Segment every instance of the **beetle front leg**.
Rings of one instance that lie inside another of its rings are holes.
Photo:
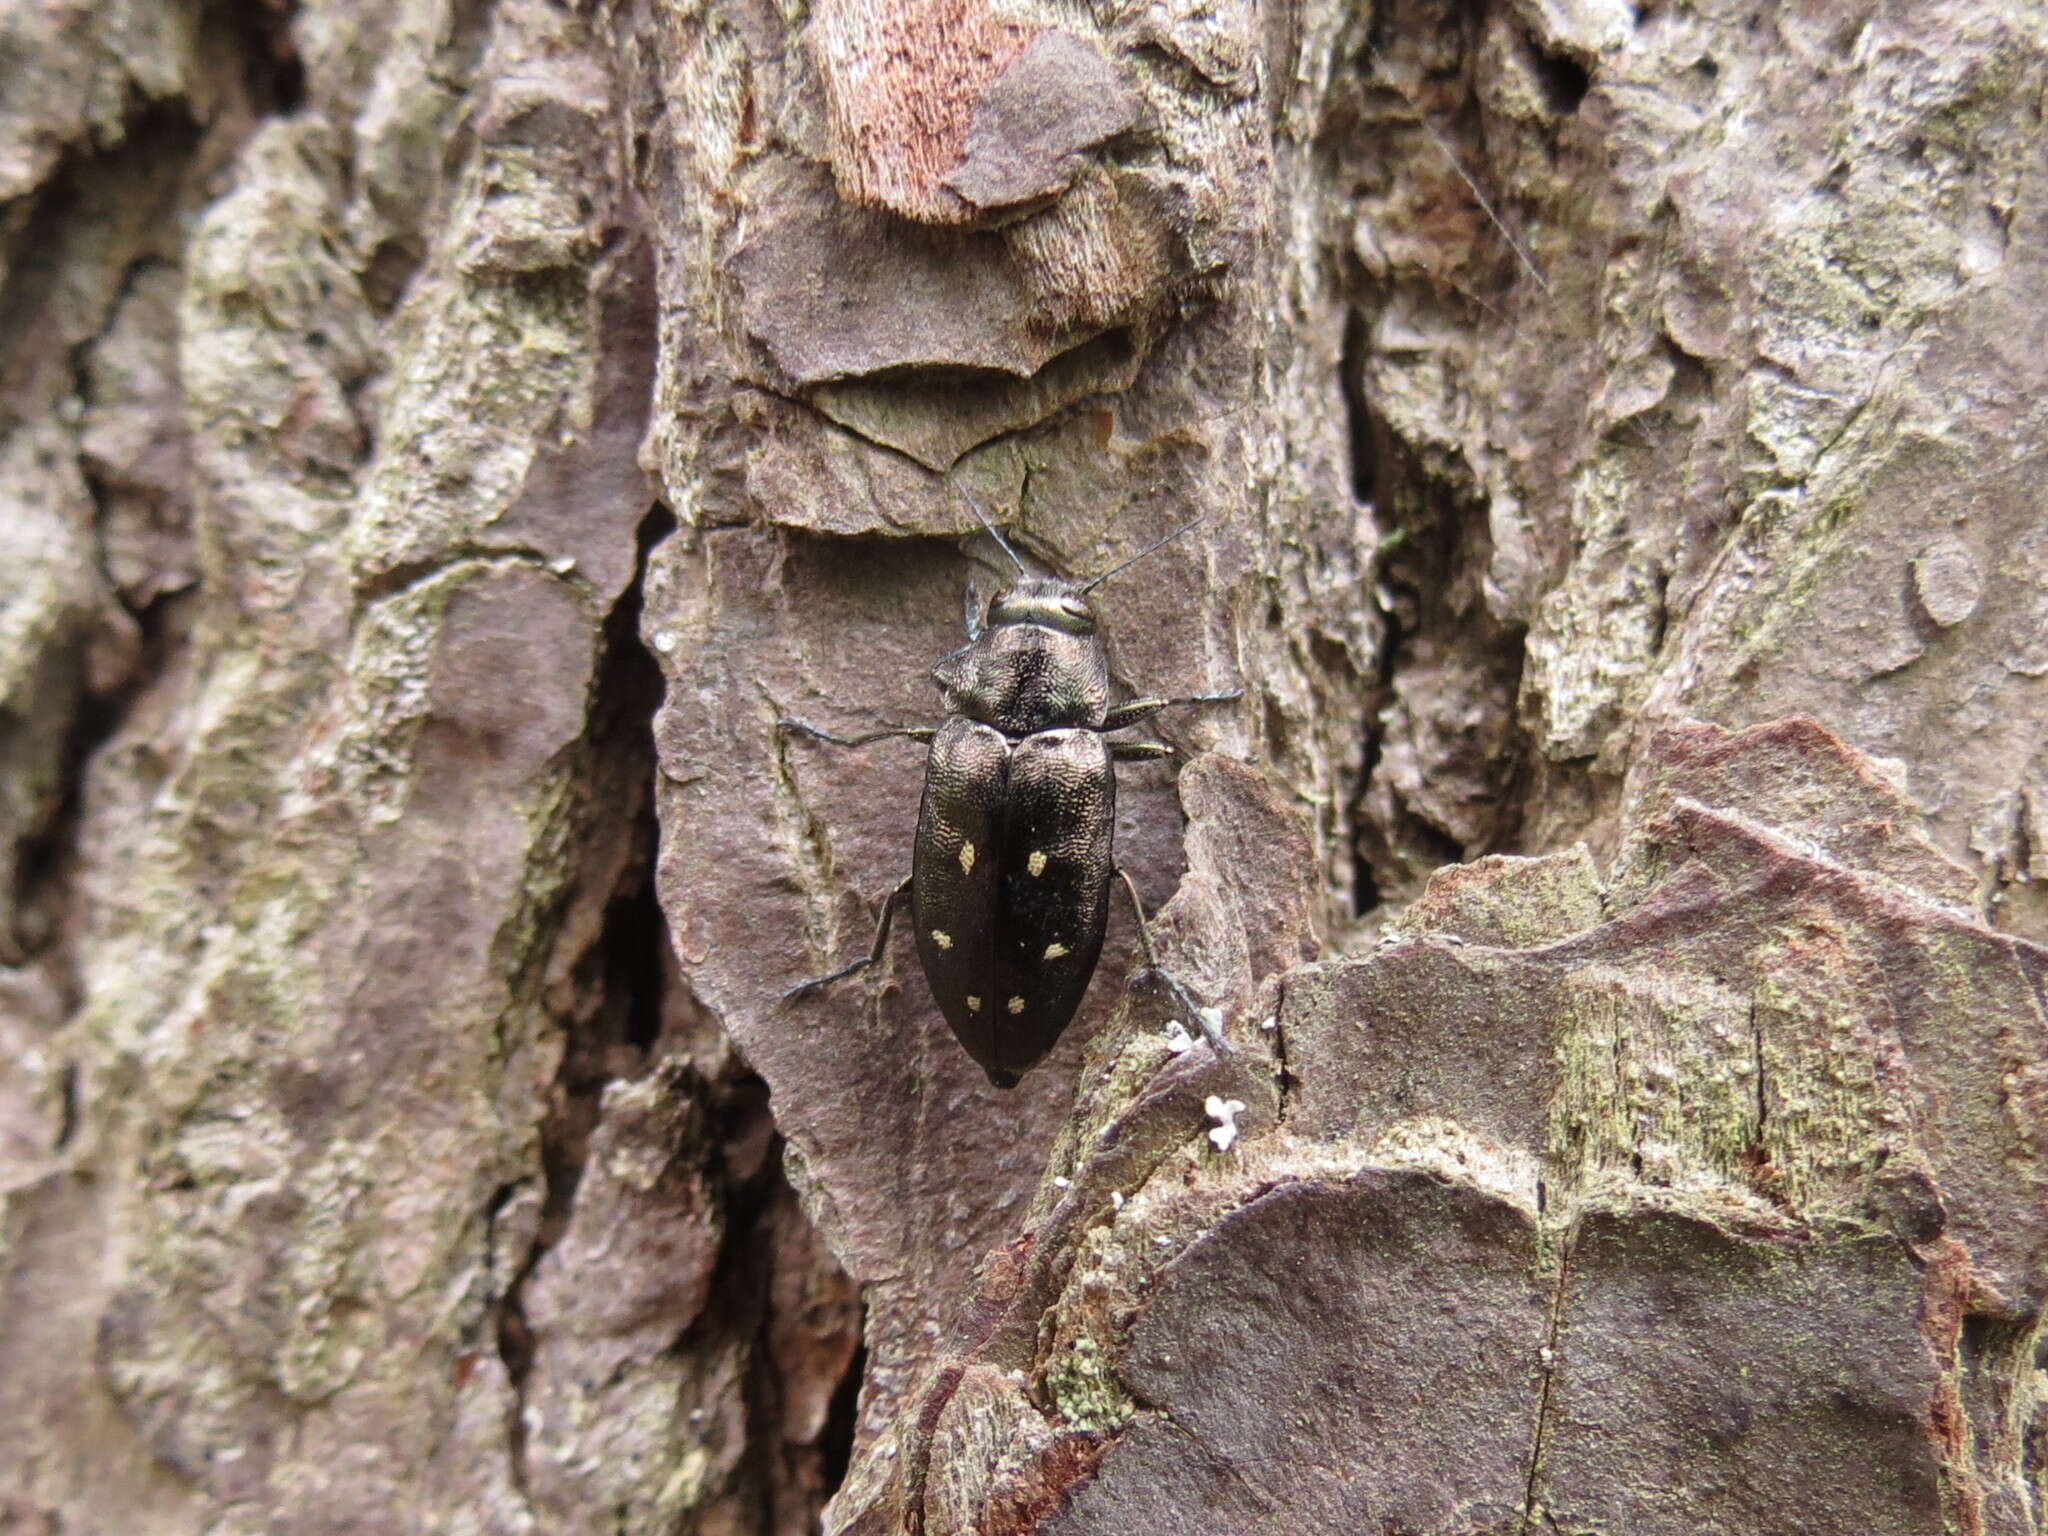
[[[853,737],[842,737],[800,720],[785,718],[776,721],[778,729],[843,747],[860,747],[883,739],[904,738],[928,744],[936,733],[934,728],[888,728]]]
[[[1174,974],[1159,963],[1152,942],[1147,921],[1139,894],[1128,872],[1118,866],[1116,873],[1124,888],[1136,919],[1140,943],[1145,959],[1145,970],[1163,980],[1218,1056],[1233,1055],[1216,1022],[1202,1009],[1186,986]]]
[[[913,876],[906,876],[890,893],[884,902],[870,954],[830,973],[798,983],[783,993],[783,1000],[788,1001],[863,970],[879,962],[886,954],[891,923],[896,907],[910,894]]]
[[[1143,721],[1167,708],[1184,705],[1235,701],[1244,697],[1241,688],[1226,691],[1200,694],[1178,698],[1148,697],[1130,700],[1109,707],[1100,730],[1114,731]]]

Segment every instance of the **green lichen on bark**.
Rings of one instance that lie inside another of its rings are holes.
[[[1044,1375],[1044,1388],[1063,1425],[1076,1431],[1115,1432],[1131,1419],[1136,1409],[1128,1393],[1120,1386],[1094,1338],[1084,1335],[1068,1341]]]

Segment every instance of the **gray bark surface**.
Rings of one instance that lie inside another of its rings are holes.
[[[2048,897],[2048,519],[2038,505],[2048,342],[2048,17],[2018,0],[1771,7],[1557,0],[989,5],[988,0],[0,2],[0,1532],[897,1533],[1971,1533],[2048,1532]],[[1245,690],[1242,701],[1159,716],[1178,764],[1124,770],[1116,836],[1168,962],[1222,1018],[1229,1054],[1190,1041],[1118,912],[1090,1000],[1050,1061],[999,1093],[949,1039],[905,942],[873,973],[788,1002],[786,988],[858,954],[908,860],[920,756],[901,741],[846,753],[777,729],[933,723],[931,668],[997,583],[968,495],[1051,569],[1096,573],[1195,517],[1199,526],[1099,592],[1118,679],[1135,694]]]

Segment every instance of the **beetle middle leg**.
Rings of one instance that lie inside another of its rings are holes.
[[[1167,760],[1176,756],[1175,749],[1168,744],[1152,742],[1119,742],[1111,744],[1112,760],[1119,762],[1143,762]]]
[[[1184,705],[1236,701],[1244,696],[1241,688],[1176,698],[1162,697],[1145,697],[1128,700],[1109,706],[1100,730],[1114,731],[1140,722],[1168,708]]]
[[[1159,977],[1166,984],[1218,1056],[1227,1056],[1232,1053],[1216,1022],[1202,1009],[1184,983],[1173,973],[1160,964],[1152,943],[1147,919],[1135,884],[1126,870],[1119,866],[1116,871],[1128,898],[1137,923],[1140,944],[1145,958],[1145,971]]]
[[[891,727],[853,737],[840,736],[800,720],[785,718],[776,721],[779,729],[828,743],[846,747],[860,747],[883,739],[904,738],[928,744],[935,735],[935,728],[913,728]]]
[[[896,908],[910,895],[913,877],[905,876],[884,901],[870,954],[827,974],[798,983],[783,993],[784,1001],[790,1000],[863,970],[879,962],[886,954],[891,924]]]

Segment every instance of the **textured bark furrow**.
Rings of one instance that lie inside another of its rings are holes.
[[[536,1269],[571,1227],[579,1191],[600,1129],[607,1146],[645,1142],[679,1161],[676,1172],[660,1165],[648,1180],[652,1221],[675,1224],[694,1246],[715,1248],[723,1233],[708,1181],[707,1137],[694,1119],[703,1090],[689,1074],[670,1074],[634,1099],[628,1112],[605,1124],[608,1086],[645,1073],[659,1046],[665,1017],[659,923],[650,935],[646,921],[654,830],[647,794],[651,767],[643,736],[653,701],[648,660],[637,644],[638,583],[607,619],[605,655],[590,720],[597,774],[591,800],[611,808],[596,836],[586,838],[555,952],[547,966],[547,1006],[563,1034],[563,1047],[538,1134],[539,1191],[524,1183],[504,1186],[492,1196],[493,1223],[518,1201],[514,1229],[531,1235],[495,1296],[495,1348],[509,1376],[511,1398],[506,1423],[512,1482],[529,1501],[535,1496],[529,1469],[529,1385],[539,1348],[559,1349],[545,1305],[528,1307]],[[703,1298],[650,1307],[670,1339],[688,1325]],[[702,1260],[671,1280],[685,1299],[703,1286]],[[661,519],[650,515],[640,537],[643,548]],[[651,1135],[637,1121],[655,1119],[660,1129]]]
[[[85,581],[80,598],[30,585],[21,672],[35,728],[61,741],[87,685],[125,707],[83,774],[74,855],[56,867],[60,943],[0,987],[10,1054],[7,1087],[0,1280],[10,1321],[0,1357],[0,1508],[41,1528],[196,1530],[807,1530],[832,1478],[833,1405],[858,1339],[858,1302],[780,1183],[758,1086],[675,981],[649,879],[652,671],[637,642],[636,533],[653,496],[636,460],[648,419],[655,325],[645,249],[616,165],[606,60],[576,20],[549,8],[418,5],[304,8],[257,59],[227,51],[175,83],[185,98],[109,153],[73,156],[9,240],[9,387],[3,463],[23,469],[24,529],[41,544],[10,565],[35,582]],[[121,632],[110,589],[163,625],[53,685],[50,659],[75,667],[92,624]],[[117,51],[133,7],[105,7],[79,34]],[[748,1252],[724,1274],[735,1301],[705,1305],[721,1254]]]
[[[194,1509],[191,1485],[137,1436],[91,1376],[121,1195],[109,1184],[73,1175],[102,1131],[98,1053],[72,1023],[88,986],[82,952],[110,893],[93,875],[110,827],[140,810],[85,775],[159,722],[167,681],[185,671],[194,566],[186,433],[173,332],[185,258],[185,223],[208,195],[206,180],[275,103],[264,90],[270,71],[250,69],[239,17],[138,8],[90,19],[53,7],[15,6],[0,17],[0,51],[9,59],[0,93],[0,901],[0,1309],[7,1319],[0,1351],[0,1523],[110,1525],[98,1512],[142,1506],[172,1525]],[[89,1487],[105,1498],[92,1515],[70,1497]]]
[[[1543,1342],[1538,1350],[1534,1374],[1535,1398],[1525,1463],[1526,1473],[1520,1519],[1520,1530],[1538,1529],[1542,1517],[1541,1494],[1547,1451],[1555,1428],[1560,1396],[1558,1378],[1559,1351],[1564,1340],[1565,1308],[1571,1282],[1572,1248],[1578,1232],[1569,1228],[1551,1239],[1554,1261],[1546,1303],[1546,1322]],[[1539,1176],[1536,1208],[1541,1242],[1548,1209],[1547,1185]]]
[[[1367,406],[1354,411],[1354,429],[1372,441],[1372,478],[1365,492],[1385,529],[1373,575],[1385,615],[1374,729],[1360,775],[1356,807],[1359,916],[1369,916],[1381,901],[1402,904],[1419,895],[1431,871],[1515,844],[1528,744],[1517,724],[1515,702],[1523,668],[1523,627],[1488,612],[1484,578],[1493,554],[1475,489],[1424,469]],[[1364,368],[1364,359],[1347,357],[1346,368]]]
[[[1363,190],[1354,240],[1365,313],[1361,397],[1442,499],[1482,498],[1490,536],[1463,569],[1482,591],[1489,622],[1530,629],[1521,721],[1533,746],[1524,847],[1612,838],[1616,779],[1647,726],[1679,714],[1736,724],[1814,709],[1865,745],[1915,764],[1944,849],[1984,856],[1999,919],[2030,933],[2031,884],[2011,876],[2014,787],[2031,775],[2034,664],[2018,637],[2039,630],[2032,580],[1991,552],[2031,538],[2001,467],[2034,429],[2003,411],[1954,413],[1954,374],[1983,362],[2014,386],[2026,370],[2007,349],[1962,357],[1947,343],[2036,284],[2012,231],[2030,204],[2025,125],[2038,110],[2042,41],[2030,25],[1988,6],[1880,7],[1851,21],[1699,10],[1657,11],[1634,26],[1604,7],[1461,10],[1402,4],[1377,19],[1369,68],[1391,96],[1369,97],[1343,152]],[[1426,763],[1455,724],[1510,730],[1480,693],[1423,671],[1411,706],[1388,715],[1383,761]],[[1953,740],[1917,700],[1974,698]],[[1558,56],[1587,70],[1588,91],[1557,90]],[[1992,98],[2016,104],[1995,126],[1981,109]],[[1973,463],[1963,481],[1920,466]]]
[[[138,139],[97,152],[81,144],[51,163],[47,181],[8,206],[17,220],[0,257],[0,400],[0,530],[8,573],[0,588],[0,962],[17,964],[48,945],[64,921],[61,869],[71,838],[59,819],[75,809],[79,764],[119,715],[145,661],[137,617],[160,592],[189,585],[191,560],[182,425],[177,419],[176,368],[166,334],[177,289],[178,223],[193,201],[189,181],[202,148],[198,125],[183,111],[159,108],[135,123]]]

